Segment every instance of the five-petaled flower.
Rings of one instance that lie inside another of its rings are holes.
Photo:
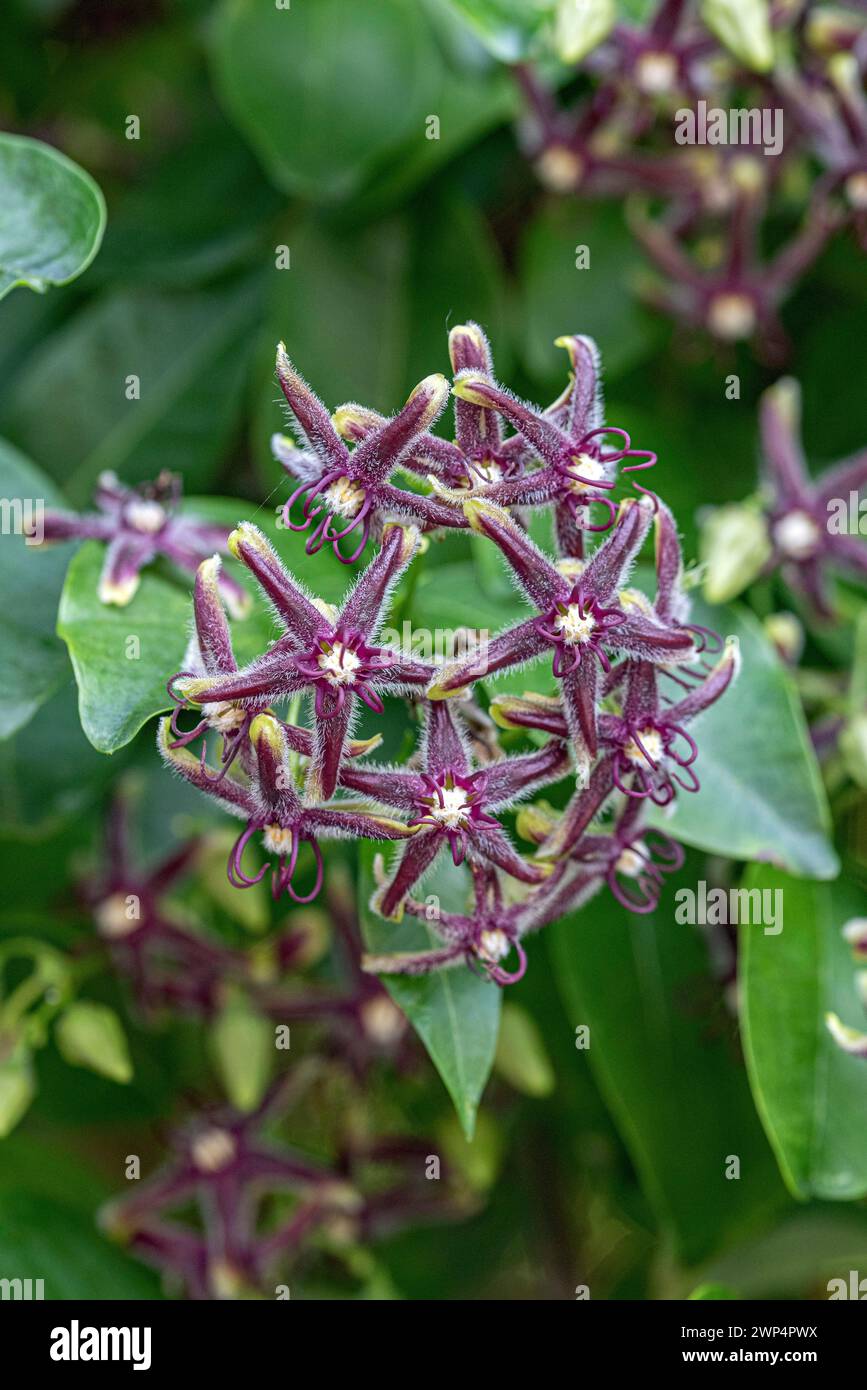
[[[582,759],[595,757],[598,745],[597,729],[600,676],[611,669],[610,653],[616,651],[651,662],[684,662],[694,650],[694,636],[682,626],[662,621],[637,602],[619,592],[654,518],[651,498],[623,502],[615,527],[586,563],[577,561],[559,568],[543,554],[504,510],[486,501],[472,499],[463,504],[472,528],[498,544],[529,601],[538,609],[538,615],[498,635],[489,643],[483,658],[477,653],[442,670],[427,693],[432,700],[444,699],[461,691],[478,678],[519,666],[549,651],[553,653],[553,674],[559,680],[568,730]]]
[[[362,838],[388,840],[404,838],[413,832],[402,824],[372,811],[369,807],[349,802],[325,803],[309,794],[303,795],[298,787],[295,756],[286,726],[272,716],[259,713],[251,723],[249,735],[254,755],[249,775],[242,780],[234,775],[214,776],[201,761],[173,739],[170,719],[161,719],[157,746],[167,764],[195,787],[218,800],[229,811],[247,822],[230,852],[227,872],[232,885],[244,889],[261,881],[268,869],[268,862],[252,877],[243,870],[243,854],[253,835],[260,834],[266,854],[276,860],[271,885],[275,900],[285,891],[297,902],[309,902],[318,895],[322,883],[323,865],[319,841],[323,838]],[[293,884],[303,844],[310,844],[315,868],[313,889],[301,896]]]
[[[390,419],[377,419],[353,406],[342,406],[338,422],[342,419],[344,432],[357,443],[350,450],[327,410],[289,360],[281,343],[277,355],[277,376],[292,413],[300,439],[297,445],[278,434],[271,440],[276,459],[299,482],[283,508],[283,522],[292,531],[311,531],[305,550],[312,555],[328,543],[343,563],[353,563],[362,554],[373,526],[377,536],[386,518],[398,517],[415,523],[424,530],[437,525],[461,525],[460,515],[441,502],[397,487],[390,480],[396,469],[409,467],[414,454],[422,448],[426,455],[425,474],[453,459],[453,451],[437,449],[429,430],[448,401],[449,389],[445,377],[434,374],[424,379],[411,394],[403,409]],[[352,535],[351,554],[344,556],[340,542]],[[300,520],[292,520],[295,506],[300,509]]]
[[[102,473],[94,496],[99,511],[80,515],[64,511],[46,510],[44,521],[44,538],[46,542],[76,539],[97,539],[108,543],[99,586],[99,598],[103,603],[124,606],[132,600],[139,586],[141,570],[161,554],[186,573],[194,574],[200,562],[215,551],[227,551],[227,528],[179,513],[181,479],[164,471],[155,481],[132,489],[120,483],[112,472]],[[249,596],[233,577],[223,572],[219,579],[220,588],[233,616],[241,616],[249,609]]]
[[[833,615],[825,567],[837,568],[861,576],[867,575],[867,544],[861,535],[848,530],[852,496],[858,499],[867,486],[867,448],[836,464],[815,480],[809,476],[800,439],[800,389],[792,378],[784,378],[766,391],[762,399],[760,419],[765,480],[769,498],[767,521],[773,551],[769,565],[782,567],[784,578],[808,601],[820,616]],[[845,517],[845,529],[839,530],[836,522]]]
[[[416,832],[404,847],[392,880],[377,897],[377,908],[386,918],[400,917],[405,897],[434,863],[442,848],[448,843],[455,865],[469,861],[498,867],[520,881],[533,884],[547,876],[549,867],[529,862],[517,853],[492,811],[500,811],[536,788],[561,778],[570,763],[564,742],[551,741],[540,751],[505,758],[473,771],[464,732],[457,719],[443,703],[430,704],[422,743],[423,763],[419,771],[368,765],[343,771],[341,784],[403,812]]]
[[[416,528],[387,524],[381,549],[359,577],[339,611],[312,601],[282,564],[272,546],[257,528],[245,522],[229,538],[230,549],[250,570],[271,603],[286,632],[267,652],[239,671],[199,676],[176,675],[171,685],[181,698],[204,706],[228,704],[259,708],[277,699],[307,692],[312,697],[316,747],[310,770],[310,792],[316,799],[328,798],[334,791],[358,701],[377,713],[383,713],[382,694],[422,692],[433,673],[431,667],[395,649],[371,645],[393,587],[412,559],[420,539]]]

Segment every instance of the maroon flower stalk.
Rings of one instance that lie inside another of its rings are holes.
[[[449,398],[446,378],[432,374],[418,385],[399,414],[369,429],[350,451],[325,407],[289,361],[282,343],[277,355],[277,376],[302,438],[302,447],[293,447],[279,434],[271,441],[278,462],[300,481],[283,508],[284,525],[295,531],[311,531],[305,550],[311,555],[328,543],[343,563],[353,563],[362,554],[374,522],[380,530],[384,519],[396,516],[416,523],[423,529],[441,525],[461,525],[460,515],[438,501],[398,488],[389,480],[396,469],[404,467],[422,441],[430,442],[429,430]],[[341,551],[340,542],[352,535],[354,548],[348,556]],[[300,508],[300,520],[291,519],[296,503]],[[354,407],[342,407],[344,415],[352,418]],[[438,461],[431,455],[428,472]]]
[[[168,766],[246,823],[229,856],[227,872],[233,886],[246,889],[261,881],[268,869],[267,863],[251,878],[243,868],[243,853],[254,835],[260,834],[266,852],[277,861],[272,878],[272,894],[277,900],[285,890],[298,903],[308,902],[317,896],[322,884],[323,866],[319,841],[323,838],[366,838],[376,840],[400,839],[413,832],[403,825],[350,802],[327,804],[302,797],[296,789],[291,744],[285,727],[270,715],[260,714],[253,720],[249,732],[254,754],[251,776],[243,782],[231,775],[217,778],[204,767],[201,760],[175,745],[171,736],[171,720],[161,719],[158,740],[159,750]],[[313,890],[301,897],[293,885],[302,844],[311,846],[315,865],[315,880]]]
[[[252,572],[285,628],[284,634],[266,653],[241,670],[199,677],[175,676],[171,686],[187,701],[206,706],[236,701],[255,710],[277,699],[303,693],[312,696],[315,728],[315,756],[311,762],[309,792],[316,800],[332,795],[359,701],[378,714],[383,712],[382,694],[419,692],[430,680],[433,668],[394,649],[371,645],[383,617],[391,590],[414,556],[420,535],[416,529],[390,525],[384,531],[382,548],[359,577],[339,612],[327,613],[315,605],[286,570],[265,537],[253,526],[244,522],[228,539],[232,551]]]
[[[867,545],[860,534],[850,534],[848,523],[852,496],[857,502],[867,486],[867,448],[832,466],[815,481],[809,474],[800,439],[800,389],[795,381],[787,377],[765,392],[761,402],[760,422],[765,484],[769,495],[767,518],[773,551],[768,568],[781,568],[784,578],[823,617],[833,616],[825,571],[836,568],[860,576],[867,574]],[[847,518],[845,531],[831,524],[835,510]]]
[[[538,609],[538,615],[495,637],[484,653],[479,652],[442,670],[427,694],[436,701],[457,693],[480,678],[523,664],[549,651],[553,654],[553,674],[559,681],[567,724],[577,751],[594,758],[598,747],[597,720],[600,674],[611,670],[610,652],[617,651],[647,661],[669,663],[687,660],[695,648],[692,634],[682,627],[659,621],[636,604],[624,605],[618,593],[649,529],[654,513],[650,499],[623,502],[616,526],[574,578],[557,569],[503,510],[486,501],[470,500],[464,506],[472,528],[498,544],[529,601]]]
[[[112,472],[102,473],[94,496],[99,512],[81,515],[55,510],[45,511],[44,538],[46,542],[83,538],[103,540],[108,546],[99,585],[99,598],[103,603],[126,606],[138,590],[141,571],[160,554],[186,573],[194,574],[202,560],[216,551],[227,552],[227,528],[178,514],[182,486],[180,478],[165,471],[153,482],[132,489],[121,484]],[[232,577],[224,573],[219,578],[220,589],[233,615],[242,616],[250,606],[247,594]]]
[[[374,766],[346,769],[341,776],[341,785],[376,799],[410,817],[408,824],[418,831],[404,847],[392,880],[376,898],[376,908],[384,917],[400,919],[404,898],[429,870],[447,843],[457,866],[468,856],[472,864],[494,865],[524,883],[538,882],[549,873],[547,866],[533,865],[518,854],[494,815],[538,787],[560,779],[570,765],[565,744],[552,742],[540,751],[503,759],[473,772],[463,730],[445,705],[435,703],[429,707],[422,744],[423,765],[420,771]]]

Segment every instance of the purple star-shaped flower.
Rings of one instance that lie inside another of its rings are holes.
[[[226,810],[247,822],[229,854],[227,873],[232,885],[244,889],[261,881],[270,866],[266,863],[253,878],[243,870],[243,853],[253,836],[260,833],[265,851],[277,861],[273,871],[272,892],[276,900],[285,891],[297,902],[309,902],[318,895],[324,878],[320,838],[366,838],[376,840],[402,839],[413,832],[403,825],[351,802],[326,804],[298,792],[292,749],[286,728],[269,714],[258,714],[248,730],[254,754],[252,774],[243,781],[231,775],[215,777],[200,760],[172,740],[170,719],[160,720],[158,748],[167,765],[200,790],[217,800]],[[303,844],[310,844],[316,869],[313,890],[301,897],[292,885]]]
[[[436,463],[428,432],[448,400],[449,389],[445,377],[435,374],[424,379],[411,394],[405,406],[395,416],[360,432],[364,435],[351,450],[338,431],[328,411],[294,367],[280,343],[277,355],[277,375],[301,437],[301,447],[294,447],[278,434],[272,441],[275,457],[300,482],[284,506],[284,525],[295,531],[312,531],[305,550],[311,555],[328,543],[341,561],[351,564],[362,554],[373,525],[395,516],[417,523],[422,528],[462,525],[460,513],[442,502],[397,487],[389,480],[396,469],[405,467],[423,439],[428,455],[428,472]],[[359,423],[352,413],[371,424],[370,413],[351,406],[342,407],[344,430],[356,439],[352,426]],[[354,550],[347,556],[341,552],[340,542],[354,533]],[[293,520],[293,508],[300,507],[300,520]]]
[[[826,580],[826,567],[835,567],[859,576],[867,576],[867,545],[860,531],[860,495],[867,487],[867,449],[861,450],[827,470],[818,480],[810,478],[800,439],[800,389],[793,379],[785,378],[765,392],[761,402],[760,421],[765,481],[771,498],[767,515],[772,552],[770,567],[781,566],[785,578],[823,616],[833,615]],[[856,532],[850,527],[854,515]]]
[[[694,649],[694,637],[686,628],[662,621],[637,602],[623,604],[619,591],[653,520],[653,505],[649,498],[623,502],[616,526],[587,562],[563,562],[573,573],[555,567],[505,511],[485,501],[468,501],[464,507],[473,529],[497,542],[527,597],[539,614],[495,637],[484,650],[441,670],[427,694],[435,701],[458,693],[476,680],[521,665],[549,651],[553,653],[553,674],[559,681],[567,725],[576,748],[591,758],[596,757],[600,674],[611,669],[610,652],[616,651],[652,662],[672,663],[686,660]]]
[[[520,797],[563,776],[570,763],[564,742],[551,742],[539,751],[506,758],[474,771],[461,727],[443,703],[429,705],[422,745],[424,766],[418,771],[375,766],[343,769],[340,784],[402,811],[417,832],[405,846],[391,882],[377,895],[376,908],[386,918],[399,918],[405,897],[432,865],[447,844],[457,865],[468,859],[497,867],[526,883],[539,882],[550,870],[531,864],[517,853],[495,815]]]
[[[315,756],[311,763],[309,791],[316,800],[332,795],[359,700],[377,714],[383,711],[382,694],[421,692],[432,676],[432,667],[393,649],[373,645],[392,588],[413,558],[419,541],[418,530],[392,524],[385,527],[382,547],[359,577],[339,611],[316,606],[286,570],[268,541],[256,527],[244,522],[229,538],[230,549],[252,572],[286,629],[284,635],[265,653],[243,669],[224,674],[173,678],[173,689],[186,700],[202,705],[237,702],[255,709],[276,699],[306,692],[312,696],[315,728]]]
[[[138,589],[141,570],[161,554],[182,570],[193,575],[201,561],[216,550],[227,552],[227,528],[178,514],[182,485],[179,476],[163,472],[156,480],[133,489],[123,485],[112,472],[100,475],[95,495],[98,512],[81,515],[48,509],[44,519],[44,538],[47,542],[82,538],[104,540],[108,546],[99,585],[100,601],[122,607],[129,603]],[[242,616],[250,607],[247,593],[232,577],[224,573],[220,577],[220,588],[233,616]]]

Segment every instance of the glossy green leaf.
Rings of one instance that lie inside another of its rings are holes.
[[[19,516],[25,527],[31,522],[36,526],[32,539],[36,540],[41,506],[63,505],[54,483],[13,447],[0,440],[0,497],[9,508],[10,524],[0,549],[0,592],[3,600],[0,609],[0,737],[6,738],[27,723],[42,703],[61,685],[68,671],[67,655],[55,632],[58,602],[73,545],[63,544],[43,548],[29,543],[29,538],[14,529],[19,525],[14,508],[20,503]]]
[[[272,1071],[274,1056],[274,1029],[267,1017],[253,1008],[243,994],[237,993],[228,999],[212,1023],[209,1040],[216,1068],[228,1098],[234,1107],[244,1114],[254,1110],[263,1097]]]
[[[61,482],[72,505],[89,506],[94,483],[102,469],[112,469],[128,484],[156,477],[162,468],[182,473],[187,492],[209,484],[237,422],[255,329],[259,322],[261,281],[257,277],[234,286],[189,294],[119,291],[84,307],[32,353],[5,393],[1,415],[3,432]]]
[[[44,143],[24,136],[0,133],[0,299],[16,286],[25,286],[42,294],[49,286],[66,284],[82,273],[96,255],[103,235],[106,217],[104,198],[95,181],[67,157]]]
[[[707,948],[694,929],[674,921],[674,892],[678,881],[688,886],[687,870],[676,880],[669,880],[656,911],[639,917],[618,906],[605,889],[580,910],[545,931],[572,1027],[589,1026],[589,1048],[574,1050],[574,1066],[590,1066],[632,1157],[648,1197],[673,1234],[682,1257],[691,1262],[711,1253],[722,1239],[783,1199],[783,1188],[775,1178],[773,1158],[759,1126],[719,988],[710,978]],[[740,1158],[740,1178],[725,1176],[731,1155]]]
[[[44,1279],[44,1298],[48,1300],[137,1300],[159,1298],[159,1284],[156,1276],[113,1246],[97,1229],[93,1214],[75,1211],[43,1195],[37,1197],[24,1190],[0,1193],[0,1267],[11,1276]]]
[[[419,1034],[451,1097],[465,1136],[472,1139],[479,1102],[493,1065],[500,1019],[501,991],[495,984],[472,973],[466,966],[421,977],[382,976],[383,984]],[[369,843],[362,846],[359,891],[359,908],[365,945],[378,955],[428,949],[442,944],[439,938],[420,921],[405,916],[401,923],[385,922],[370,910],[369,901],[374,887],[373,860],[383,847]],[[470,889],[469,876],[465,869],[455,869],[450,860],[441,861],[424,882],[424,895],[436,894],[445,910],[464,911]]]
[[[409,0],[325,0],[283,7],[248,0],[225,0],[219,8],[213,33],[213,64],[218,90],[228,113],[250,141],[274,183],[285,191],[324,201],[346,198],[414,132],[424,141],[426,115],[437,108],[431,101],[438,88],[439,55],[420,7]]]
[[[786,1181],[797,1196],[842,1200],[863,1197],[867,1191],[867,1148],[863,1140],[867,1113],[867,1061],[841,1051],[827,1030],[825,1014],[835,1012],[846,1026],[865,1029],[864,1007],[857,992],[852,951],[840,933],[847,919],[867,913],[867,897],[851,886],[821,884],[793,878],[765,865],[748,870],[746,888],[782,893],[783,931],[769,935],[758,925],[741,926],[741,970],[743,1026],[750,1077],[757,1106]]]
[[[618,207],[560,198],[546,203],[526,229],[520,251],[523,325],[519,343],[527,369],[540,380],[567,379],[567,356],[553,341],[564,334],[579,333],[591,335],[600,348],[605,379],[615,376],[650,355],[659,339],[660,325],[637,300],[635,282],[642,260]],[[583,267],[585,246],[590,262]]]
[[[86,542],[70,564],[60,603],[57,630],[67,645],[78,685],[80,721],[89,740],[100,752],[113,753],[130,741],[149,718],[172,709],[165,682],[183,666],[192,614],[192,576],[157,565],[144,570],[139,589],[128,607],[101,604],[96,591],[106,549],[100,542]],[[268,610],[259,601],[249,616],[232,624],[236,658],[241,666],[261,654],[278,631]],[[189,499],[184,507],[189,513],[226,524],[227,533],[243,516],[256,510],[243,501],[217,498]],[[229,559],[225,561],[253,595],[256,587],[242,568]],[[257,515],[257,523],[274,538],[278,531],[272,514]]]
[[[654,821],[682,842],[735,859],[769,861],[794,872],[818,878],[832,878],[839,870],[838,860],[829,839],[830,818],[818,768],[793,682],[753,616],[743,609],[711,609],[696,599],[693,606],[693,620],[739,640],[742,664],[740,676],[724,697],[691,726],[700,750],[695,769],[701,784],[699,793],[679,795],[672,814],[654,811]]]
[[[183,666],[191,607],[189,595],[181,587],[151,571],[143,574],[139,590],[126,608],[102,604],[96,591],[106,549],[100,542],[87,542],[78,552],[69,567],[58,614],[58,632],[67,645],[79,690],[79,715],[86,736],[98,751],[111,754],[125,745],[154,714],[171,708],[165,682]]]

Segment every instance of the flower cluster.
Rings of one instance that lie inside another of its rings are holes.
[[[287,527],[310,530],[308,553],[328,543],[347,565],[359,560],[370,539],[377,547],[338,610],[314,598],[285,567],[264,533],[244,522],[229,536],[229,549],[257,581],[283,632],[258,658],[238,670],[219,590],[219,559],[207,559],[198,570],[194,600],[195,633],[184,669],[169,680],[176,713],[160,722],[159,747],[166,764],[244,823],[228,860],[231,883],[248,888],[272,869],[272,893],[307,903],[323,882],[322,840],[337,837],[399,842],[391,870],[378,858],[374,910],[389,921],[422,914],[443,943],[429,952],[370,958],[369,971],[416,973],[465,962],[504,985],[524,973],[524,937],[575,907],[606,882],[621,903],[640,912],[654,908],[664,875],[680,865],[679,847],[644,825],[644,809],[698,788],[698,747],[687,726],[725,692],[737,669],[737,648],[690,622],[679,541],[672,514],[632,474],[651,467],[656,456],[602,418],[598,352],[585,336],[563,338],[572,369],[564,393],[544,410],[519,400],[496,381],[487,340],[477,324],[465,324],[450,332],[455,420],[454,443],[429,433],[449,394],[444,378],[428,377],[390,420],[353,403],[330,414],[279,347],[276,371],[296,424],[298,437],[275,439],[276,458],[300,481],[284,510]],[[460,658],[431,664],[377,640],[391,595],[433,531],[454,530],[499,551],[528,607],[528,616]],[[352,738],[360,709],[382,718],[387,697],[407,700],[420,725],[416,751],[399,767],[369,761],[377,740]],[[442,854],[470,867],[474,898],[468,914],[430,913],[418,897],[420,883]],[[488,681],[539,659],[550,662],[552,693],[511,696],[490,692]],[[655,537],[656,587],[652,598],[627,580],[651,530]],[[561,807],[523,806],[516,823],[532,850],[521,854],[505,821],[512,808],[545,788]],[[529,537],[528,521],[541,512],[551,517],[558,553],[548,555]],[[503,739],[471,737],[492,716]],[[219,762],[208,763],[208,735],[222,743]],[[637,494],[614,501],[613,491],[631,480]],[[310,726],[297,723],[301,698],[306,698]],[[255,843],[265,862],[246,866]]]
[[[592,29],[599,19],[593,6],[559,46],[567,62],[580,57],[582,95],[572,104],[561,102],[539,70],[526,63],[515,70],[526,104],[520,139],[542,183],[556,193],[628,199],[629,222],[657,275],[643,290],[648,300],[687,329],[707,332],[720,343],[753,338],[761,354],[770,361],[784,359],[788,345],[777,310],[836,230],[850,225],[863,246],[867,237],[867,99],[864,94],[867,24],[864,14],[812,6],[766,4],[764,0],[710,0],[700,7],[691,0],[661,0],[644,23],[619,23],[588,52],[580,27]],[[808,211],[769,258],[762,248],[772,218],[789,217],[796,201]]]

